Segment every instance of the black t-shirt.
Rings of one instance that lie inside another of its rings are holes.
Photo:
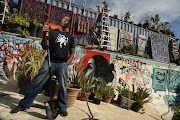
[[[69,52],[71,48],[75,48],[74,45],[74,38],[67,32],[62,32],[58,29],[53,29],[55,30],[50,30],[49,33],[49,44],[50,54],[50,58],[52,62],[67,62],[68,58],[68,52]],[[47,57],[46,58],[47,60]]]

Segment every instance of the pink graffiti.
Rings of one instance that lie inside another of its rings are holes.
[[[129,58],[130,59],[125,59],[125,63],[129,68],[130,72],[132,72],[136,74],[141,71],[142,63],[138,60],[133,59]]]

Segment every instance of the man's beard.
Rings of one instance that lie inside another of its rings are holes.
[[[64,23],[62,23],[61,25],[62,29],[63,27],[64,29],[68,27],[68,25]]]

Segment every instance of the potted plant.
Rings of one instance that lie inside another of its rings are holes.
[[[82,75],[81,79],[78,84],[78,86],[82,88],[82,90],[79,95],[77,99],[83,101],[87,100],[86,99],[86,97],[87,95],[87,99],[91,94],[94,83],[96,80],[96,79],[93,74],[86,76],[83,72]],[[86,96],[85,95],[86,93]]]
[[[138,112],[143,106],[145,102],[146,104],[149,100],[149,98],[148,98],[150,94],[148,93],[147,89],[142,88],[138,88],[137,91],[134,96],[135,97],[135,101],[132,105],[131,110],[132,110],[136,112]]]
[[[179,120],[180,118],[180,106],[177,106],[173,104],[168,105],[171,107],[174,112],[172,119],[173,120]]]
[[[128,53],[128,46],[124,45],[122,49],[122,52],[125,53],[123,54]]]
[[[22,15],[24,16],[19,16],[17,12],[17,9],[15,8],[13,8],[13,13],[10,13],[6,14],[4,21],[6,28],[12,32],[17,33],[23,35],[23,37],[29,37],[30,35],[29,30],[28,32],[28,28],[30,25],[28,17],[27,19],[27,14]]]
[[[128,46],[128,50],[131,55],[135,54],[136,50],[135,46],[130,44]]]
[[[118,97],[116,102],[119,106],[121,103],[121,94],[123,90],[120,86],[116,86],[118,87],[116,89],[118,93]]]
[[[34,19],[29,21],[30,23],[29,32],[30,30],[30,35],[34,37],[37,37],[38,29],[41,29],[43,27],[43,23],[42,25],[41,22],[40,23],[37,19]]]
[[[118,94],[117,104],[122,108],[124,108],[128,110],[131,109],[132,104],[136,101],[134,101],[134,96],[132,92],[128,89],[126,88],[127,89],[123,89],[120,87],[117,88],[119,95]]]
[[[105,95],[104,100],[106,103],[110,103],[113,97],[115,96],[114,89],[112,86],[107,86],[104,91],[104,97]]]
[[[89,99],[90,100],[94,103],[99,105],[101,100],[102,100],[103,96],[104,89],[106,86],[107,85],[105,81],[104,83],[104,80],[101,78],[97,78],[94,85],[93,91],[90,96]]]
[[[30,48],[23,47],[23,50],[21,54],[22,54],[22,58],[21,59],[16,56],[15,54],[11,53],[20,63],[20,68],[22,72],[21,73],[18,80],[19,81],[18,86],[20,86],[21,87],[20,92],[20,94],[25,94],[27,88],[31,81],[35,76],[38,72],[41,66],[41,65],[43,62],[46,55],[46,51],[43,50],[37,51],[36,48],[31,46]],[[22,86],[21,84],[22,82]]]
[[[81,76],[80,72],[75,73],[75,71],[72,75],[68,75],[70,76],[69,79],[71,81],[67,82],[67,90],[66,101],[68,109],[70,107],[72,107],[76,100],[78,95],[79,95],[79,92],[83,89],[78,86],[79,80],[80,82],[82,78],[82,74]],[[58,86],[57,88],[57,96],[58,94]]]

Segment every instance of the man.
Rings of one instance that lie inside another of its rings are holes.
[[[59,107],[61,116],[66,116],[68,115],[67,111],[66,96],[67,89],[66,91],[66,84],[68,77],[68,66],[71,62],[74,56],[75,51],[74,44],[74,40],[72,36],[67,32],[66,31],[66,27],[67,29],[69,22],[70,24],[70,18],[66,15],[61,21],[61,26],[59,29],[49,30],[49,28],[46,24],[43,28],[43,32],[45,36],[45,34],[48,30],[49,32],[49,46],[50,51],[51,67],[51,73],[57,72],[56,73],[58,74],[56,76],[58,80],[59,85],[58,100]],[[26,92],[24,99],[20,100],[19,105],[12,110],[11,109],[11,113],[16,113],[24,110],[32,105],[33,101],[37,95],[40,91],[46,81],[48,80],[49,76],[49,69],[47,57],[46,58],[41,67],[39,71],[38,75],[35,76]],[[47,44],[46,37],[45,37],[44,37],[43,36],[42,45],[43,49],[47,49]],[[68,52],[70,52],[70,54],[68,57]]]

